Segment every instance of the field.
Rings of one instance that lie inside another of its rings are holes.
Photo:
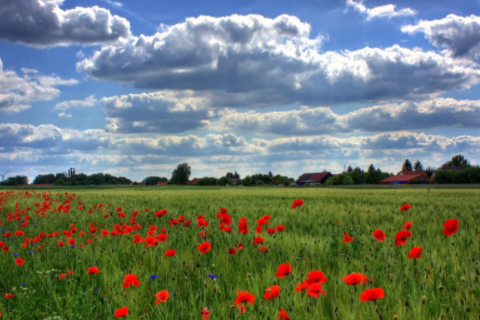
[[[2,319],[114,319],[116,309],[128,307],[128,319],[257,319],[278,319],[279,310],[285,309],[291,319],[478,319],[480,312],[480,200],[480,189],[438,189],[422,188],[400,189],[252,188],[173,188],[67,189],[25,189],[6,194],[6,190],[0,190],[0,217],[4,250],[0,251],[0,311]],[[326,278],[320,286],[326,295],[311,297],[309,289],[297,292],[296,288],[315,270],[323,272]],[[372,287],[384,289],[384,297],[374,301],[360,301],[361,292]],[[394,238],[407,222],[412,222],[411,235],[405,245],[396,246]],[[341,279],[353,272],[361,273],[368,278],[367,284],[349,285]],[[235,304],[237,291],[246,291],[255,297],[253,304]],[[220,230],[220,218],[215,218],[221,207],[226,208],[233,224],[222,218],[225,227],[232,226],[232,231]],[[458,219],[458,231],[449,237],[444,234],[444,221]],[[280,297],[265,299],[266,289],[274,285],[280,286]],[[126,274],[135,274],[141,284],[123,288]],[[280,279],[276,274],[279,265],[290,263],[291,272]],[[242,217],[246,218],[249,233],[239,234],[238,225]],[[386,233],[386,241],[378,241],[371,236],[377,228]],[[408,255],[413,247],[422,247],[421,257],[410,259]],[[157,304],[156,293],[168,290],[169,298]],[[211,243],[211,250],[202,254],[197,247],[204,242]],[[257,220],[267,215],[271,217],[263,219],[262,234],[256,234]],[[292,210],[291,205],[296,198],[305,203]],[[176,249],[176,256],[164,256],[167,249]],[[159,239],[157,244],[147,241],[149,229],[152,237]],[[262,244],[253,245],[255,237],[265,238]],[[98,267],[99,273],[87,274],[90,267]],[[343,242],[345,232],[354,239],[350,242]],[[410,210],[400,211],[402,204],[411,204]],[[268,228],[275,228],[279,231],[268,235]],[[144,240],[134,243],[136,233]],[[23,259],[23,266],[17,265],[19,257]],[[235,255],[228,252],[230,248],[236,248]],[[190,226],[185,226],[185,220],[191,220]],[[209,313],[200,314],[206,306]],[[244,244],[243,249],[238,249],[239,242]],[[263,245],[269,249],[259,251]]]

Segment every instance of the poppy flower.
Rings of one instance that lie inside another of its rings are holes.
[[[275,298],[280,297],[280,293],[281,287],[276,285],[274,285],[267,288],[264,297],[267,300],[271,300]]]
[[[309,285],[310,285],[314,283],[322,283],[322,284],[327,282],[328,278],[324,276],[324,273],[320,271],[316,270],[312,271],[307,274],[307,279],[304,281]]]
[[[60,279],[64,279],[66,276],[66,274],[64,273],[60,274],[59,277]]]
[[[443,233],[447,236],[451,236],[457,232],[459,223],[457,219],[448,219],[444,224],[444,228]]]
[[[409,204],[405,204],[401,206],[400,211],[405,211],[410,209],[411,207],[411,205]]]
[[[283,308],[279,313],[277,317],[277,320],[290,320],[290,319],[287,313]]]
[[[211,244],[207,242],[205,242],[201,244],[197,247],[199,251],[203,254],[204,254],[209,251],[211,250]]]
[[[385,240],[386,238],[386,232],[385,234],[382,230],[378,229],[376,230],[372,233],[373,239],[374,237],[377,241],[381,242]]]
[[[228,251],[229,254],[233,255],[237,253],[236,249],[232,247],[233,248],[229,248]]]
[[[276,232],[281,232],[285,231],[284,225],[278,225],[276,228]]]
[[[89,267],[87,271],[87,274],[97,274],[99,271],[100,270],[96,267]]]
[[[138,277],[134,274],[127,274],[125,277],[123,285],[124,288],[128,288],[132,285],[133,286],[138,286],[142,283],[136,278]]]
[[[268,248],[267,246],[262,246],[259,250],[259,252],[263,252],[269,249]]]
[[[245,290],[244,292],[237,291],[237,297],[234,303],[236,307],[239,303],[244,303],[249,302],[252,306],[254,303],[255,296],[254,295],[249,293]]]
[[[176,250],[172,249],[170,249],[165,252],[165,256],[169,256],[174,257],[176,254]]]
[[[344,236],[344,238],[342,242],[351,242],[355,239],[351,237],[347,234],[342,235]]]
[[[202,319],[207,320],[211,319],[210,318],[210,312],[207,308],[206,306],[205,308],[201,310],[201,315]]]
[[[307,294],[313,297],[317,297],[321,294],[326,295],[322,288],[321,283],[317,282],[309,286],[309,291],[308,289]]]
[[[275,228],[268,228],[267,231],[268,234],[274,234],[276,232]]]
[[[264,238],[260,237],[256,237],[253,241],[252,243],[255,245],[262,243],[264,240]]]
[[[359,284],[365,284],[367,281],[367,276],[360,273],[351,273],[351,274],[346,276],[342,278],[343,281],[349,285],[351,285],[355,286]]]
[[[305,203],[300,199],[296,199],[293,201],[293,205],[297,206],[301,206]]]
[[[242,250],[244,246],[244,244],[243,243],[239,243],[238,245],[237,243],[237,248],[238,250]]]
[[[405,230],[401,230],[403,231],[399,231],[395,236],[395,246],[402,246],[406,244],[407,240],[412,234],[412,232]]]
[[[10,294],[5,294],[5,299],[9,299],[13,297],[13,294],[9,293]]]
[[[126,307],[122,307],[114,311],[115,318],[116,317],[118,318],[125,317],[128,315],[128,308]]]
[[[71,245],[75,245],[75,240],[76,239],[72,238],[68,240],[68,244]]]
[[[417,259],[421,258],[422,247],[413,247],[408,255],[408,256],[410,259],[417,258]]]
[[[73,276],[73,274],[74,274],[72,270],[68,270],[68,274],[71,276]]]
[[[16,261],[15,261],[18,266],[24,266],[24,262],[23,258],[17,258]]]
[[[289,263],[288,262],[284,264],[282,264],[278,267],[278,271],[273,273],[279,278],[283,278],[285,277],[292,272],[292,269]]]
[[[161,303],[166,302],[170,295],[168,291],[167,290],[163,290],[161,291],[156,293],[155,298],[156,296],[156,304],[160,304]]]
[[[406,229],[407,229],[407,230],[411,228],[412,224],[412,222],[406,222],[404,226],[401,228]]]
[[[365,291],[360,294],[360,300],[363,302],[370,301],[374,301],[378,299],[384,298],[384,290],[381,288],[371,288],[373,289],[369,289],[363,290]]]

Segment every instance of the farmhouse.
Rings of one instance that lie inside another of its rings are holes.
[[[192,180],[187,182],[186,184],[189,185],[196,185],[196,183],[201,179],[195,178]]]
[[[329,172],[322,172],[320,173],[305,173],[303,174],[297,179],[296,184],[300,186],[304,185],[323,184],[328,180],[328,178],[332,177],[332,174]]]
[[[379,181],[379,184],[400,184],[421,183],[426,183],[430,182],[430,179],[427,174],[423,171],[411,171],[406,170],[399,172],[396,176],[392,176],[383,180]]]
[[[157,181],[157,186],[167,186],[168,184],[168,182],[166,181],[159,181],[158,183]]]

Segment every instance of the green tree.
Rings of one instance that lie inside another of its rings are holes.
[[[348,173],[352,173],[353,169],[350,165],[347,167],[347,171],[346,172]]]
[[[400,171],[412,171],[412,165],[409,159],[406,159],[402,166],[402,170]]]
[[[373,164],[370,164],[367,170],[367,173],[370,173],[375,171],[375,166],[374,168]]]
[[[62,185],[66,182],[62,179],[59,179],[55,181],[54,185]]]
[[[233,178],[240,179],[240,175],[235,171],[234,176],[233,174]]]
[[[229,184],[229,178],[226,176],[222,177],[219,180],[219,184],[223,186],[226,186],[224,185]]]
[[[442,167],[447,168],[464,168],[469,167],[471,166],[469,162],[464,156],[459,154],[452,157],[450,161],[448,161],[442,165]]]
[[[142,182],[145,182],[147,186],[148,185],[157,185],[158,182],[168,181],[168,179],[166,177],[150,176],[142,180]]]
[[[422,163],[421,164],[420,160],[418,160],[414,163],[413,167],[415,172],[416,171],[423,171],[424,169]]]
[[[182,163],[181,165],[180,163],[172,173],[171,183],[174,184],[181,185],[185,185],[188,181],[191,174],[191,167],[187,164],[189,163]]]
[[[425,174],[426,172],[427,176],[431,178],[435,172],[435,168],[431,168],[430,166],[425,169]]]

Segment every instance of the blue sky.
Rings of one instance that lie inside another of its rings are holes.
[[[187,161],[192,167],[192,177],[223,175],[236,169],[241,175],[272,171],[297,178],[302,172],[328,170],[334,173],[342,171],[345,164],[365,168],[371,163],[385,171],[397,172],[405,158],[422,161],[425,166],[439,166],[455,154],[462,153],[474,164],[479,164],[480,83],[480,2],[471,0],[456,3],[449,1],[304,0],[278,1],[219,1],[3,0],[0,4],[0,170],[13,174],[27,174],[32,181],[37,174],[62,172],[71,167],[86,173],[107,172],[139,180],[150,175],[170,176],[176,164]]]

